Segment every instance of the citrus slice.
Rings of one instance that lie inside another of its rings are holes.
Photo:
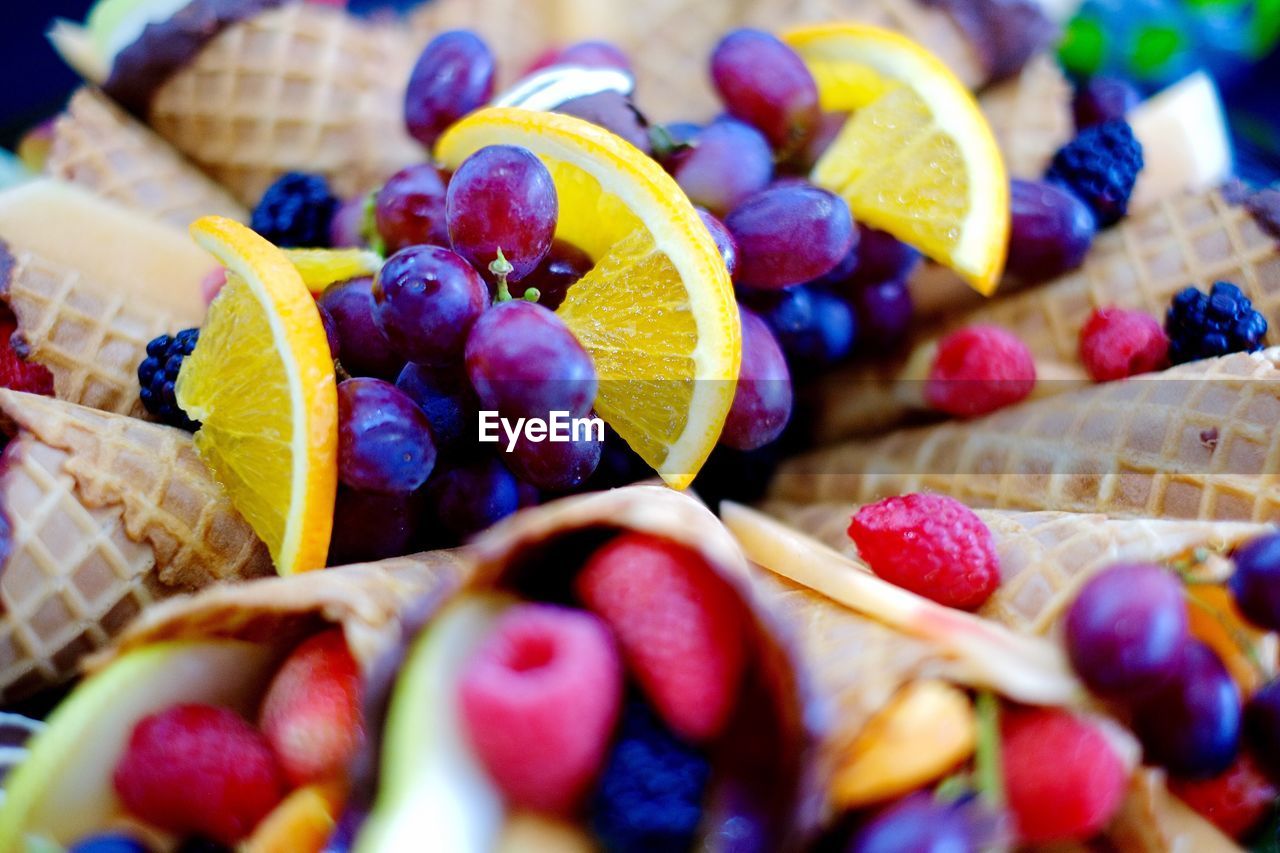
[[[245,226],[227,219],[210,215],[191,225],[192,236],[227,268],[227,284],[212,303],[196,347],[181,368],[176,385],[177,402],[188,415],[202,424],[194,439],[198,450],[237,508],[268,547],[278,572],[283,575],[324,567],[331,533],[337,480],[337,400],[335,375],[326,336],[315,303],[296,268],[280,250]]]
[[[556,236],[586,251],[596,264],[570,291],[557,312],[592,355],[600,382],[595,409],[667,483],[679,489],[688,486],[717,442],[734,395],[741,354],[741,333],[732,285],[722,258],[699,215],[677,184],[658,164],[621,139],[596,126],[569,116],[507,108],[478,111],[452,127],[438,142],[436,156],[446,168],[456,169],[467,156],[491,144],[521,145],[540,157],[551,173],[558,193],[560,217]]]
[[[997,143],[973,96],[942,61],[914,41],[882,28],[857,24],[829,24],[793,30],[783,38],[805,60],[814,75],[824,111],[850,111],[851,117],[811,172],[813,182],[845,197],[858,221],[886,231],[956,272],[981,294],[991,294],[1003,270],[1010,222],[1008,178]]]
[[[375,275],[383,265],[383,257],[376,252],[364,249],[309,249],[282,249],[284,254],[296,268],[308,290],[314,294],[322,293],[330,284]]]

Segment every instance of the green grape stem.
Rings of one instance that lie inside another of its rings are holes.
[[[512,300],[507,278],[514,268],[505,257],[501,248],[498,248],[496,258],[488,267],[490,273],[497,278],[497,293],[495,301],[500,303]]]

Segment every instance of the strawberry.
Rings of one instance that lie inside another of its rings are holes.
[[[260,726],[278,757],[288,780],[298,786],[331,778],[345,769],[365,735],[360,701],[361,678],[340,630],[333,629],[308,639],[295,649],[276,674],[265,696],[260,713]]]
[[[1245,840],[1255,831],[1270,812],[1279,792],[1257,765],[1250,753],[1241,753],[1226,771],[1212,778],[1201,780],[1171,779],[1170,789],[1186,803],[1228,835],[1238,840]]]
[[[638,532],[621,536],[597,550],[576,580],[575,589],[582,601],[614,631],[627,664],[656,711],[673,731],[687,739],[698,743],[715,737],[723,730],[734,707],[745,664],[744,620],[740,603],[732,589],[691,549]]]
[[[50,396],[54,395],[53,376],[43,365],[24,360],[19,354],[12,341],[12,337],[17,330],[16,318],[7,307],[0,306],[0,387]]]

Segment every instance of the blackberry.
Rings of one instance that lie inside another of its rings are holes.
[[[1081,131],[1072,141],[1057,152],[1046,175],[1046,180],[1063,185],[1080,197],[1092,210],[1101,228],[1113,225],[1125,216],[1129,199],[1144,162],[1142,146],[1124,120],[1111,120]]]
[[[1217,281],[1207,295],[1191,286],[1175,295],[1166,316],[1165,329],[1170,339],[1169,359],[1175,365],[1236,352],[1252,352],[1260,349],[1268,328],[1267,320],[1252,307],[1251,302],[1235,284]]]
[[[165,423],[192,432],[199,428],[199,424],[191,420],[178,406],[175,398],[174,387],[183,361],[195,348],[199,333],[199,329],[187,329],[173,336],[162,335],[149,342],[146,349],[147,356],[138,366],[138,377],[141,385],[140,398],[146,410]]]
[[[671,733],[642,701],[631,699],[625,708],[617,739],[608,759],[591,806],[590,824],[608,853],[627,853],[660,850],[686,850],[692,847],[702,815],[702,800],[710,775],[710,764],[703,754]]]
[[[251,226],[254,231],[278,246],[290,248],[327,248],[331,246],[330,225],[340,203],[330,190],[327,180],[322,176],[296,172],[291,172],[282,176],[267,189],[252,214]]]

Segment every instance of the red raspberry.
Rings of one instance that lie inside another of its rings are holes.
[[[713,738],[722,731],[735,705],[745,663],[744,626],[740,603],[732,589],[693,550],[646,534],[625,534],[598,549],[576,580],[576,591],[588,608],[600,615],[615,633],[624,657],[653,707],[672,730],[695,743]]]
[[[1127,789],[1129,772],[1108,739],[1098,727],[1061,710],[1034,710],[1006,713],[1002,728],[1002,758],[1007,799],[1020,840],[1026,844],[1085,840],[1097,834],[1119,809]]]
[[[1230,767],[1218,776],[1203,780],[1171,779],[1170,789],[1196,811],[1228,835],[1238,840],[1247,839],[1266,817],[1280,792],[1264,774],[1250,754],[1242,753]]]
[[[50,396],[54,394],[53,377],[47,368],[42,365],[22,359],[11,343],[12,336],[17,330],[16,318],[7,307],[0,306],[0,387]]]
[[[1000,584],[1000,568],[991,531],[973,511],[953,498],[930,494],[909,494],[862,507],[852,518],[848,533],[862,558],[877,575],[897,585],[944,605],[970,610],[979,608]]]
[[[365,735],[361,707],[361,677],[340,630],[334,629],[308,639],[295,649],[277,672],[265,696],[260,713],[260,726],[276,754],[289,781],[297,786],[332,778],[343,772]]]
[[[570,813],[580,802],[602,767],[621,704],[623,675],[617,649],[605,625],[592,614],[549,605],[523,604],[508,610],[464,666],[459,686],[460,707],[465,728],[478,757],[500,789],[514,804],[558,814]]]
[[[1157,320],[1144,313],[1112,307],[1095,309],[1082,329],[1080,340],[1080,357],[1091,378],[1097,382],[1112,381],[1160,369],[1167,363],[1169,338]]]
[[[1023,342],[1010,332],[996,326],[972,326],[955,331],[941,340],[925,386],[925,399],[930,406],[949,415],[967,418],[986,414],[1025,399],[1034,388],[1036,377],[1035,363],[1029,350]]]
[[[127,810],[153,826],[181,835],[201,834],[231,846],[249,834],[255,826],[284,796],[280,769],[264,737],[230,709],[186,703],[142,719],[134,729],[124,753],[114,771],[113,786]]]

